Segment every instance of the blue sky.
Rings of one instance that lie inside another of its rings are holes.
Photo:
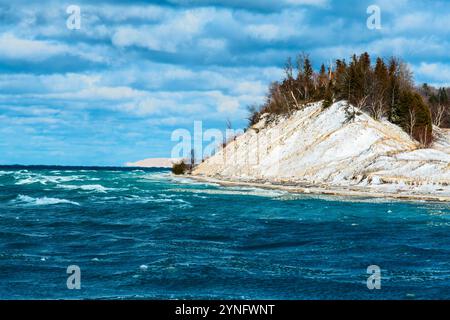
[[[263,101],[267,86],[271,81],[280,79],[286,58],[302,52],[309,53],[316,67],[322,62],[366,51],[386,57],[399,55],[410,64],[417,82],[426,82],[437,85],[450,85],[450,1],[406,0],[339,1],[335,0],[237,0],[95,1],[0,1],[0,164],[118,165],[148,157],[169,157],[175,143],[170,140],[173,129],[184,128],[192,131],[194,120],[201,120],[205,128],[225,129],[228,118],[236,128],[246,126],[246,106]],[[381,10],[382,30],[371,30],[366,27],[367,6],[377,4]],[[68,30],[66,8],[73,4],[81,8],[81,29]]]

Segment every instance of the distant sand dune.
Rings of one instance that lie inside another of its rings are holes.
[[[147,159],[142,160],[135,162],[129,162],[125,164],[125,166],[130,167],[144,167],[148,168],[155,167],[164,168],[168,168],[172,167],[173,163],[179,161],[179,159],[165,158],[149,158]]]

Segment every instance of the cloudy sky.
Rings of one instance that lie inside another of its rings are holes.
[[[87,1],[0,1],[0,164],[118,165],[149,157],[169,157],[176,142],[171,142],[171,132],[179,127],[193,131],[193,121],[202,120],[204,128],[225,129],[228,118],[236,128],[246,126],[246,106],[263,101],[267,86],[272,81],[280,79],[286,58],[302,52],[309,53],[316,67],[322,62],[366,51],[386,57],[398,54],[411,65],[416,81],[450,86],[450,0],[372,0],[368,1],[308,0],[245,0]],[[366,27],[367,6],[377,4],[381,10],[382,30],[371,30]],[[81,28],[73,30],[66,28],[68,5],[78,5],[81,10]]]

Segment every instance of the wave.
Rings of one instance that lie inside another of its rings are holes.
[[[48,183],[52,183],[57,184],[65,182],[75,181],[78,180],[78,181],[83,180],[84,176],[48,176],[36,174],[30,174],[26,175],[22,174],[18,173],[20,174],[14,176],[15,179],[18,180],[15,184],[18,185],[25,185],[37,183],[45,185]]]
[[[89,191],[103,193],[107,193],[107,191],[117,190],[121,190],[123,189],[109,188],[108,188],[98,184],[94,184],[92,185],[59,185],[56,187],[70,190],[76,190]]]
[[[188,201],[182,199],[176,198],[166,198],[164,197],[160,198],[152,196],[125,195],[127,196],[120,197],[119,201],[127,203],[131,203],[150,204],[152,203],[157,204],[167,204],[167,206],[181,208],[181,209],[188,208],[192,208],[192,204]]]
[[[261,197],[276,198],[281,197],[287,194],[287,192],[283,191],[263,189],[253,188],[224,188],[222,189],[172,189],[172,191],[177,192],[189,193],[198,194],[223,195],[234,195],[255,196]]]
[[[18,203],[22,203],[28,205],[33,205],[40,206],[47,205],[66,204],[70,204],[80,206],[80,204],[76,202],[64,199],[54,198],[43,197],[41,198],[34,198],[29,196],[23,195],[18,195],[14,202]]]
[[[154,172],[156,173],[152,173],[141,175],[137,175],[136,178],[144,179],[144,181],[147,180],[157,181],[166,180],[170,178],[171,174],[166,172]]]
[[[220,187],[221,185],[217,183],[211,182],[198,181],[190,178],[180,177],[172,176],[174,175],[169,174],[169,176],[170,180],[176,183],[181,184],[196,185],[211,186],[216,187]]]

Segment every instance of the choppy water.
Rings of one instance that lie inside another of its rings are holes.
[[[156,298],[303,299],[450,299],[450,205],[435,203],[415,203],[290,195],[283,192],[249,188],[228,188],[172,177],[168,171],[88,168],[22,168],[0,167],[0,299]],[[381,290],[369,290],[366,285],[368,265],[381,266]],[[81,290],[69,290],[66,285],[68,265],[78,265],[81,270]]]

